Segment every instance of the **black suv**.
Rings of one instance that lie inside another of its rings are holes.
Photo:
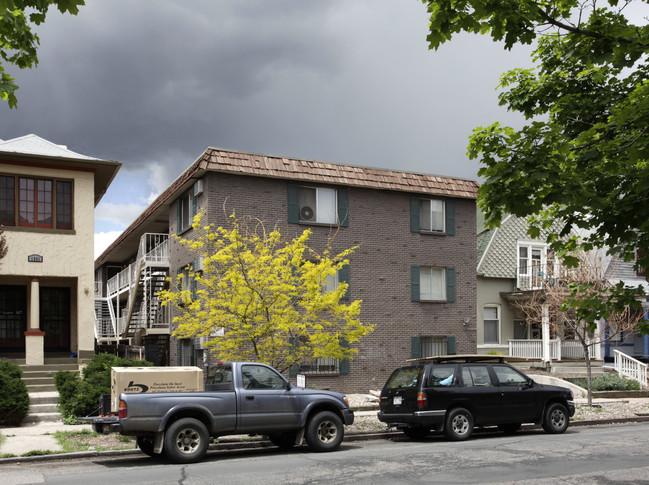
[[[505,357],[497,356],[466,355],[462,356],[444,356],[413,360],[412,365],[396,369],[389,378],[381,393],[379,420],[399,429],[412,438],[422,438],[432,430],[443,431],[450,440],[464,440],[470,437],[475,426],[497,425],[503,432],[514,432],[520,428],[522,423],[538,423],[549,433],[561,433],[566,430],[575,411],[573,394],[569,389],[536,383],[520,371],[504,362]]]

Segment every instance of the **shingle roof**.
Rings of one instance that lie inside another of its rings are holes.
[[[158,211],[172,203],[178,191],[185,190],[189,183],[207,171],[225,172],[253,176],[277,178],[307,182],[315,182],[418,193],[461,198],[476,199],[477,195],[478,183],[472,180],[400,171],[339,164],[228,150],[210,147],[161,194],[151,204],[95,261],[95,267],[101,265],[118,246],[122,244]]]
[[[478,182],[472,180],[443,176],[402,171],[340,164],[311,160],[305,160],[269,155],[233,151],[209,147],[201,157],[201,168],[211,171],[218,171],[275,178],[290,179],[305,182],[313,182],[391,190],[439,195],[452,197],[473,199],[477,197]]]

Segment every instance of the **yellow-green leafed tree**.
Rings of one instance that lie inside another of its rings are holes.
[[[173,321],[178,325],[173,335],[179,338],[207,337],[207,346],[212,354],[223,360],[251,360],[268,363],[282,372],[290,367],[317,358],[351,359],[357,351],[352,344],[373,330],[372,326],[360,322],[361,300],[349,301],[345,296],[349,285],[342,280],[335,288],[331,285],[335,275],[347,268],[353,247],[334,255],[331,249],[331,240],[323,252],[319,253],[308,246],[311,230],[306,230],[293,240],[285,241],[277,229],[267,232],[262,222],[250,219],[242,221],[231,216],[228,228],[201,224],[201,213],[194,220],[195,239],[180,239],[180,243],[196,253],[196,257],[203,257],[200,270],[191,267],[177,276],[170,289],[160,294],[164,304],[174,305],[180,313]]]

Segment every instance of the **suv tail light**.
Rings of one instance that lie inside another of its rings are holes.
[[[419,408],[422,408],[427,407],[427,395],[423,392],[419,392],[417,396],[417,403]]]
[[[118,410],[118,417],[121,419],[125,419],[127,416],[127,407],[126,403],[122,400],[119,401]]]

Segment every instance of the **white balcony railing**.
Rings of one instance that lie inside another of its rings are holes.
[[[647,382],[647,365],[623,353],[616,349],[614,349],[614,362],[615,368],[620,377],[630,378],[639,382],[642,388],[645,389],[648,387]]]

